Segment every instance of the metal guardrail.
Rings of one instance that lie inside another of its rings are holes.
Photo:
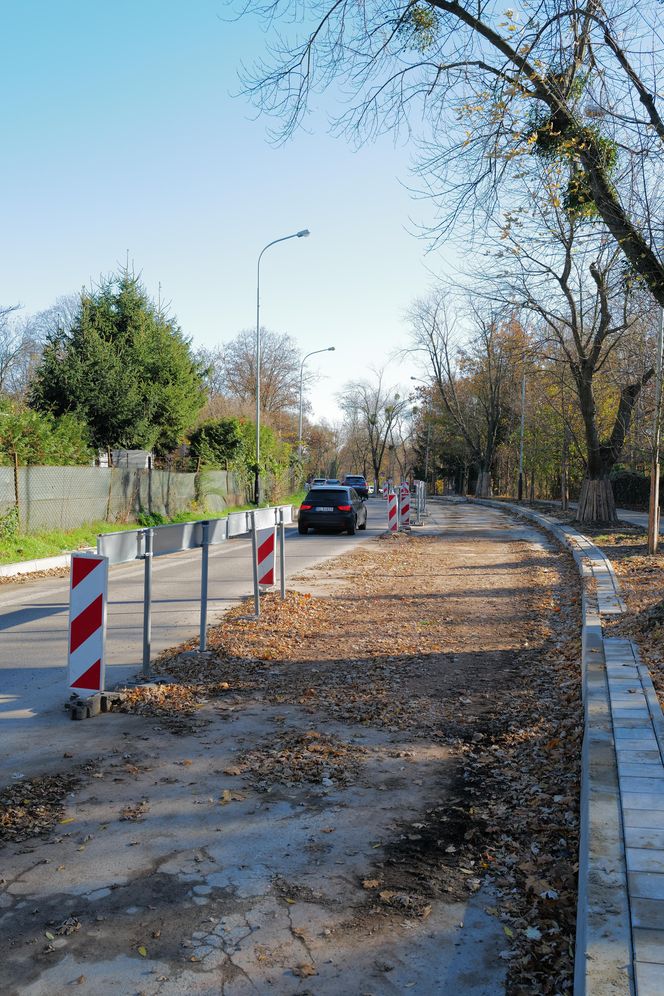
[[[259,530],[279,529],[281,598],[285,598],[285,526],[294,520],[292,506],[288,505],[231,513],[227,517],[141,528],[97,535],[97,554],[105,556],[110,565],[144,560],[144,592],[142,672],[144,677],[150,677],[152,614],[152,562],[154,558],[201,548],[200,622],[199,629],[199,646],[203,652],[207,645],[209,548],[223,543],[230,539],[251,535],[252,541],[255,615],[260,616],[260,587],[258,581],[258,571],[256,534]]]
[[[413,525],[419,526],[423,524],[424,517],[426,514],[426,485],[424,481],[415,480],[414,485],[415,492],[414,513],[414,518]]]

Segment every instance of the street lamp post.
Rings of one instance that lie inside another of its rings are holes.
[[[523,468],[524,446],[525,412],[526,384],[525,370],[522,376],[521,405],[520,434],[519,464],[518,485],[518,501],[521,502],[523,498]]]
[[[302,458],[302,443],[303,421],[303,376],[304,364],[309,357],[327,351],[335,351],[335,347],[331,346],[310,352],[303,357],[300,369],[299,392],[299,408],[298,431],[298,455],[301,463]]]
[[[429,455],[430,451],[431,433],[431,426],[433,414],[433,403],[431,399],[428,415],[427,435],[425,453],[425,470],[424,479],[426,484],[428,475]],[[429,386],[427,382],[422,379],[411,375],[409,379],[425,384]],[[432,493],[435,493],[434,472],[432,467]]]
[[[257,265],[256,294],[256,347],[255,351],[256,373],[256,429],[255,462],[254,499],[256,505],[260,505],[260,370],[261,352],[260,329],[260,265],[262,257],[267,250],[275,244],[295,238],[308,237],[310,233],[308,229],[304,229],[290,235],[276,239],[265,245],[258,256]]]
[[[664,309],[660,309],[657,346],[656,369],[655,402],[653,417],[653,431],[651,473],[649,504],[648,542],[648,554],[655,554],[658,548],[659,538],[659,484],[660,462],[660,444],[662,405],[662,356],[664,345]]]

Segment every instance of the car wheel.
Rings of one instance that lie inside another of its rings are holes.
[[[347,531],[348,535],[354,535],[356,531],[357,521],[357,517],[355,516],[352,521],[351,525],[348,526]]]
[[[298,522],[298,533],[304,535],[308,534],[308,526],[307,526],[302,523]]]

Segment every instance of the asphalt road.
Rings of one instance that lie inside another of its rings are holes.
[[[68,693],[66,674],[69,580],[50,578],[0,587],[0,731],[18,733],[17,727],[28,731],[30,716],[59,718]],[[164,650],[199,634],[200,551],[194,551],[154,559],[153,571],[152,657]],[[106,687],[125,680],[139,671],[142,655],[143,562],[112,566],[109,578]],[[252,592],[251,544],[249,539],[234,539],[211,549],[209,565],[209,622]],[[386,504],[378,499],[369,501],[368,529],[355,535],[319,534],[298,535],[296,528],[287,529],[286,570],[288,578],[319,562],[347,551],[386,529]]]

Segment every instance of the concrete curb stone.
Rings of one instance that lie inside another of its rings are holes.
[[[27,561],[4,565],[0,565],[0,577],[12,577],[24,574],[29,574],[57,568],[69,567],[70,563],[71,553],[68,553],[57,556]],[[85,551],[76,551],[79,552],[85,552],[93,548],[85,548]]]

